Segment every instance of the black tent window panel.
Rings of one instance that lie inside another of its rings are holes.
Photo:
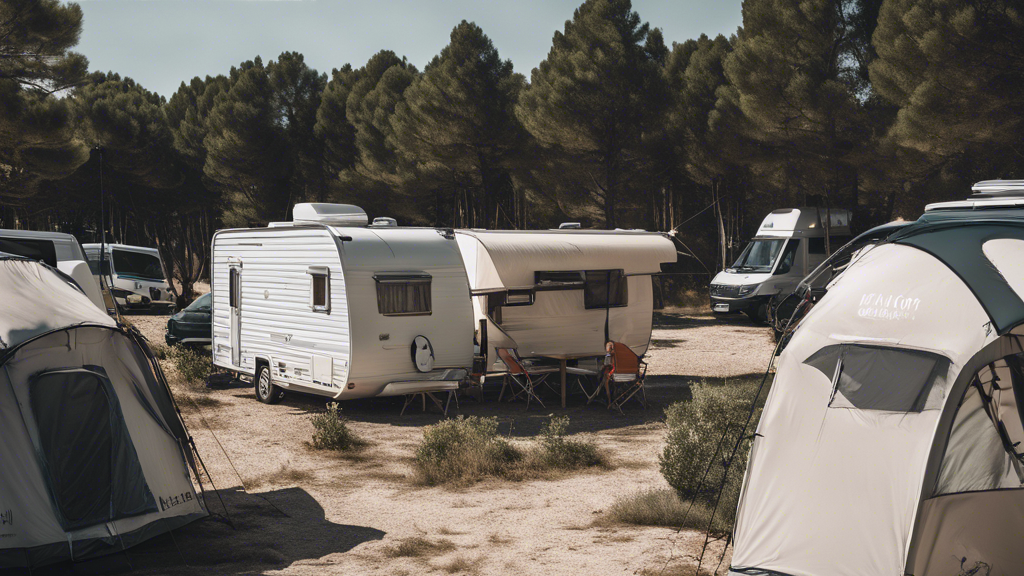
[[[928,352],[887,347],[846,344],[826,346],[811,356],[804,362],[820,371],[832,381],[832,395],[829,402],[829,407],[900,412],[916,412],[941,408],[944,385],[950,362],[944,356]]]
[[[585,272],[584,303],[586,309],[600,309],[608,307],[623,307],[628,305],[627,278],[622,270],[597,270]]]
[[[147,484],[135,449],[124,421],[119,402],[111,384],[102,368],[72,369],[43,372],[31,379],[30,404],[37,425],[41,448],[41,459],[62,527],[66,530],[72,530],[157,511],[156,502]]]
[[[432,276],[425,274],[399,275],[381,274],[375,274],[374,278],[376,282],[377,292],[378,312],[385,316],[397,316],[428,315],[432,314],[431,290]]]

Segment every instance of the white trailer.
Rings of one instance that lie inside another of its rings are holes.
[[[660,273],[662,264],[676,262],[677,254],[673,241],[666,234],[637,231],[604,231],[567,229],[544,231],[508,231],[456,230],[456,236],[468,273],[473,296],[476,326],[485,325],[487,362],[495,362],[494,348],[516,348],[520,356],[565,359],[604,357],[606,340],[622,342],[640,356],[646,352],[651,336],[653,309],[652,274]]]
[[[253,377],[257,398],[264,402],[275,402],[284,390],[291,389],[343,399],[411,394],[455,389],[466,378],[473,362],[473,317],[467,277],[453,232],[429,228],[398,228],[390,222],[368,227],[366,215],[359,207],[333,204],[298,204],[293,210],[293,221],[262,228],[220,230],[213,237],[211,287],[213,296],[212,351],[214,365]]]

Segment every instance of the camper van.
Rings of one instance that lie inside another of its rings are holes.
[[[850,211],[841,209],[826,210],[822,208],[789,208],[772,211],[763,221],[753,239],[749,242],[733,265],[716,275],[710,285],[710,298],[712,310],[717,314],[743,312],[756,321],[765,321],[768,301],[777,294],[792,292],[802,279],[828,257],[825,222],[830,221],[829,235],[830,247],[834,250],[850,240]]]
[[[212,343],[213,364],[253,378],[256,397],[267,404],[276,401],[286,389],[343,399],[413,394],[457,389],[473,366],[473,315],[468,280],[452,230],[397,227],[388,222],[369,227],[363,210],[351,205],[307,203],[293,207],[293,220],[260,228],[220,230],[213,236],[211,286],[213,310]]]
[[[90,270],[82,247],[73,235],[59,232],[17,230],[1,229],[0,234],[0,253],[24,257],[44,263],[70,276],[81,288],[92,303],[102,310],[106,311],[99,283]]]
[[[107,244],[91,243],[83,246],[94,274],[101,275],[101,246],[105,246],[107,266],[102,274],[107,280],[117,304],[124,309],[163,310],[169,311],[175,307],[174,297],[166,278],[162,261],[158,249],[120,244]]]
[[[558,230],[528,231],[457,230],[455,234],[466,268],[473,297],[473,313],[481,346],[486,339],[486,365],[493,369],[497,357],[494,348],[515,348],[521,357],[568,359],[603,357],[607,340],[622,342],[639,355],[645,354],[650,341],[653,311],[652,275],[661,272],[663,264],[677,262],[675,243],[665,234],[638,231],[582,230],[567,227]]]
[[[777,369],[752,442],[736,515],[730,576],[765,574],[901,574],[919,576],[963,575],[1014,576],[1024,573],[1024,467],[1024,188],[1024,181],[988,181],[976,183],[968,200],[927,205],[924,215],[909,225],[888,227],[888,233],[857,253],[795,327],[788,345],[777,358]]]

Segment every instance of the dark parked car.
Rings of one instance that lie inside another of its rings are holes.
[[[201,296],[186,308],[171,317],[168,321],[165,338],[167,345],[183,344],[202,345],[211,343],[211,329],[212,295],[208,293]]]

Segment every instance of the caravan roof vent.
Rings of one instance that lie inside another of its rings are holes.
[[[372,227],[397,227],[398,225],[396,219],[389,217],[376,217],[370,225]]]
[[[300,203],[293,206],[293,221],[297,223],[312,223],[343,226],[367,226],[368,218],[362,208],[352,205],[324,203]]]
[[[989,180],[975,183],[972,187],[973,194],[970,198],[993,198],[1024,197],[1024,180]]]
[[[581,229],[581,223],[577,222],[564,222],[559,225],[559,229]]]

